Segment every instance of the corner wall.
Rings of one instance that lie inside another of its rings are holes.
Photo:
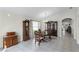
[[[0,45],[1,48],[3,44],[3,38],[6,34],[6,32],[8,32],[13,31],[17,33],[19,40],[20,41],[22,41],[22,21],[24,20],[23,17],[12,14],[11,13],[9,17],[7,12],[4,12],[0,11],[0,43],[1,47]]]

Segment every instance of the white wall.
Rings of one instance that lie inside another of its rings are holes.
[[[11,13],[9,17],[7,12],[4,12],[0,11],[0,44],[2,47],[1,43],[2,45],[3,37],[6,33],[6,32],[15,31],[17,34],[20,42],[22,39],[22,20],[24,20],[24,18],[23,17],[12,14]]]
[[[77,42],[79,45],[79,8],[77,8],[77,16],[76,14],[77,18],[76,24],[77,28]]]

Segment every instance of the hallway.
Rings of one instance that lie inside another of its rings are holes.
[[[79,45],[77,45],[75,40],[74,40],[70,34],[66,33],[64,37],[60,38],[53,38],[53,39],[48,41],[48,42],[41,43],[41,46],[40,47],[36,46],[35,45],[33,41],[31,40],[30,40],[26,42],[22,42],[17,45],[14,46],[6,49],[2,51],[5,52],[3,51],[8,52],[76,52],[77,51],[78,53],[79,49]]]

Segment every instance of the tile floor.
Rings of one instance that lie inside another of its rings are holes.
[[[47,41],[49,42],[42,42],[40,46],[40,47],[34,44],[33,40],[35,39],[28,40],[30,41],[22,42],[21,42],[18,44],[9,48],[3,50],[2,52],[78,52],[79,50],[79,45],[77,44],[76,43],[76,42],[72,37],[70,34],[66,33],[66,35],[64,37],[60,38],[52,38],[54,39]]]

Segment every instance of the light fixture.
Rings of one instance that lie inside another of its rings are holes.
[[[47,18],[51,13],[48,11],[42,11],[44,12],[40,13],[39,17],[42,18]]]
[[[10,16],[10,14],[7,15]]]

